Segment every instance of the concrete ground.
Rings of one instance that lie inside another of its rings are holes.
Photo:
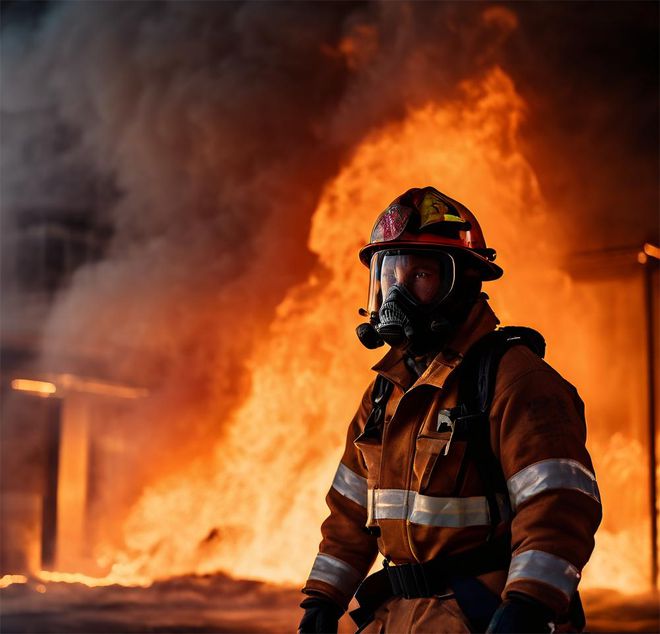
[[[34,580],[0,589],[0,631],[4,634],[33,634],[188,633],[294,633],[301,613],[297,607],[300,600],[298,589],[242,580],[235,580],[220,574],[204,576],[187,576],[156,583],[147,589],[116,586],[90,588],[80,584],[42,582]],[[660,632],[659,602],[653,595],[627,596],[608,590],[593,590],[582,593],[588,620],[587,630],[593,632]],[[346,616],[340,625],[340,632],[354,632],[352,621]]]

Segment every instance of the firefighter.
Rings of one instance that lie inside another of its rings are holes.
[[[475,217],[466,207],[431,187],[411,189],[393,201],[375,222],[370,243],[361,250],[360,259],[370,270],[369,300],[364,314],[370,321],[358,327],[358,338],[370,349],[387,343],[391,349],[373,368],[376,372],[349,427],[344,452],[326,500],[331,512],[321,527],[322,542],[305,587],[299,633],[337,632],[338,621],[355,595],[360,607],[350,613],[361,632],[523,632],[580,631],[585,626],[577,589],[582,569],[593,550],[595,532],[601,520],[600,499],[591,461],[585,446],[586,431],[583,404],[574,388],[543,360],[544,343],[541,335],[527,328],[501,328],[481,289],[483,281],[497,280],[502,273]],[[379,552],[384,557],[383,568],[367,577]]]

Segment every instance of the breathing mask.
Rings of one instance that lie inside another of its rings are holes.
[[[452,292],[456,288],[457,268],[455,259],[448,251],[405,248],[379,251],[373,254],[370,264],[370,284],[367,310],[361,310],[361,314],[369,318],[369,323],[358,326],[357,333],[360,340],[367,348],[375,348],[386,343],[393,347],[403,349],[412,354],[420,354],[441,346],[446,340],[453,328],[451,303]]]

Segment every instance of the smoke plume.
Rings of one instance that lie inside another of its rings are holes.
[[[19,324],[26,305],[20,251],[37,229],[81,221],[99,247],[60,278],[42,302],[47,315],[37,326],[41,368],[146,387],[151,393],[117,413],[115,424],[131,429],[131,446],[117,462],[98,471],[109,480],[117,469],[132,474],[111,495],[99,486],[97,504],[127,511],[146,485],[186,464],[209,453],[212,445],[228,433],[227,423],[250,389],[256,343],[264,341],[287,313],[277,308],[289,289],[305,281],[312,270],[322,279],[329,270],[307,246],[312,216],[326,188],[368,135],[428,104],[446,104],[462,97],[466,80],[484,79],[498,67],[509,75],[526,105],[510,113],[524,119],[520,137],[552,211],[548,230],[560,253],[636,244],[657,238],[657,147],[657,104],[647,80],[658,68],[629,43],[632,35],[644,50],[653,50],[657,5],[596,3],[589,6],[506,3],[407,3],[61,2],[45,4],[6,3],[2,35],[2,193],[3,287],[12,290],[12,305],[3,306],[3,323]],[[381,206],[401,192],[390,191]]]

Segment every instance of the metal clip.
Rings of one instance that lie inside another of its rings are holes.
[[[436,431],[439,432],[450,432],[450,437],[441,454],[447,456],[453,437],[455,428],[455,424],[451,417],[451,410],[443,409],[438,412]]]

